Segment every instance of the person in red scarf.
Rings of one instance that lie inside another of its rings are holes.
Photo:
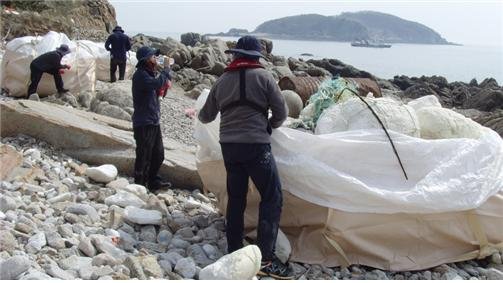
[[[228,199],[226,217],[226,231],[228,251],[230,253],[243,247],[244,216],[249,178],[253,181],[261,196],[259,211],[259,222],[257,228],[257,244],[262,254],[262,265],[259,274],[280,279],[290,279],[291,269],[288,264],[282,263],[275,255],[274,249],[277,237],[282,206],[282,196],[281,185],[274,157],[271,151],[270,136],[272,129],[280,127],[287,117],[287,109],[279,88],[273,77],[259,62],[261,56],[261,43],[253,36],[244,36],[238,40],[236,48],[225,51],[233,55],[233,60],[222,75],[213,86],[205,103],[198,115],[199,120],[204,123],[208,123],[214,120],[219,112],[221,113],[220,132],[220,142],[227,175],[227,187]],[[269,118],[269,108],[273,114]]]

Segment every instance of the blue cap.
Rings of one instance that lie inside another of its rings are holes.
[[[237,43],[235,48],[232,48],[225,51],[225,53],[239,53],[247,56],[258,57],[264,57],[262,53],[261,54],[262,48],[262,47],[259,41],[256,37],[247,35],[240,38]]]

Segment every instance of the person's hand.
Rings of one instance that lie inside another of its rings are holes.
[[[197,114],[197,110],[192,108],[188,108],[190,109],[185,109],[185,115],[190,118],[193,119],[195,118]]]
[[[66,64],[64,66],[66,69],[70,70],[71,66]]]

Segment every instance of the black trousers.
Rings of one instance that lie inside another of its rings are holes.
[[[230,253],[243,247],[244,213],[246,206],[246,202],[249,176],[260,193],[261,198],[259,210],[259,221],[257,229],[257,244],[261,251],[263,260],[269,260],[273,258],[279,225],[282,206],[282,194],[280,181],[275,161],[271,151],[271,144],[251,144],[229,143],[221,143],[222,152],[227,173],[227,188],[228,198],[226,218],[227,224],[226,229],[226,233],[228,245],[228,252]]]
[[[111,82],[115,82],[116,80],[116,74],[117,66],[119,69],[119,80],[124,80],[126,67],[126,60],[121,60],[112,58],[110,61],[110,78]]]
[[[41,70],[32,65],[30,65],[31,77],[31,82],[28,89],[28,93],[27,96],[29,97],[31,94],[36,93],[38,85],[41,79],[44,72]],[[49,71],[46,73],[52,74],[54,78],[55,85],[58,91],[59,92],[63,90],[64,86],[64,84],[60,72],[59,74],[59,69],[56,69]]]
[[[158,174],[160,167],[164,160],[164,150],[160,125],[147,125],[133,128],[136,145],[136,156],[134,168],[134,173],[135,183],[149,187],[153,184],[160,181]]]

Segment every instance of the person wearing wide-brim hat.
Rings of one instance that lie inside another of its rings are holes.
[[[32,61],[30,65],[31,77],[31,82],[28,88],[27,99],[31,94],[36,93],[38,85],[42,77],[43,73],[48,73],[53,75],[57,91],[61,94],[69,91],[64,88],[64,83],[61,76],[62,69],[70,69],[70,65],[62,65],[61,61],[63,57],[71,52],[69,47],[65,44],[61,44],[55,51],[51,51],[43,54],[39,56]]]
[[[131,48],[131,44],[130,39],[124,32],[121,26],[117,26],[113,29],[113,33],[106,39],[105,46],[106,50],[110,51],[110,82],[116,82],[116,76],[117,66],[119,69],[119,80],[124,80],[127,60],[127,53]]]
[[[159,189],[170,186],[170,183],[162,180],[158,174],[161,165],[164,159],[164,149],[160,124],[160,101],[156,92],[171,79],[169,65],[163,67],[159,73],[155,72],[159,67],[155,58],[159,51],[147,46],[143,46],[137,50],[136,55],[138,61],[135,72],[132,79],[132,85],[133,105],[134,111],[132,117],[134,137],[136,142],[136,157],[134,167],[134,175],[135,183],[146,186],[150,191],[154,193]]]
[[[249,177],[253,181],[261,196],[257,229],[257,244],[262,254],[262,264],[259,274],[273,277],[279,279],[291,279],[291,268],[276,257],[274,249],[278,233],[282,204],[281,184],[273,155],[271,151],[270,136],[273,128],[279,128],[287,116],[287,109],[281,92],[271,73],[264,69],[258,60],[263,56],[261,52],[262,48],[258,39],[252,36],[244,36],[238,40],[236,47],[225,51],[233,56],[233,60],[222,75],[213,86],[205,103],[198,116],[199,120],[204,123],[212,122],[220,111],[220,141],[222,153],[227,174],[227,187],[228,199],[226,215],[226,231],[228,251],[230,253],[243,247],[243,235],[244,217]],[[269,108],[272,112],[272,117],[268,116]]]

